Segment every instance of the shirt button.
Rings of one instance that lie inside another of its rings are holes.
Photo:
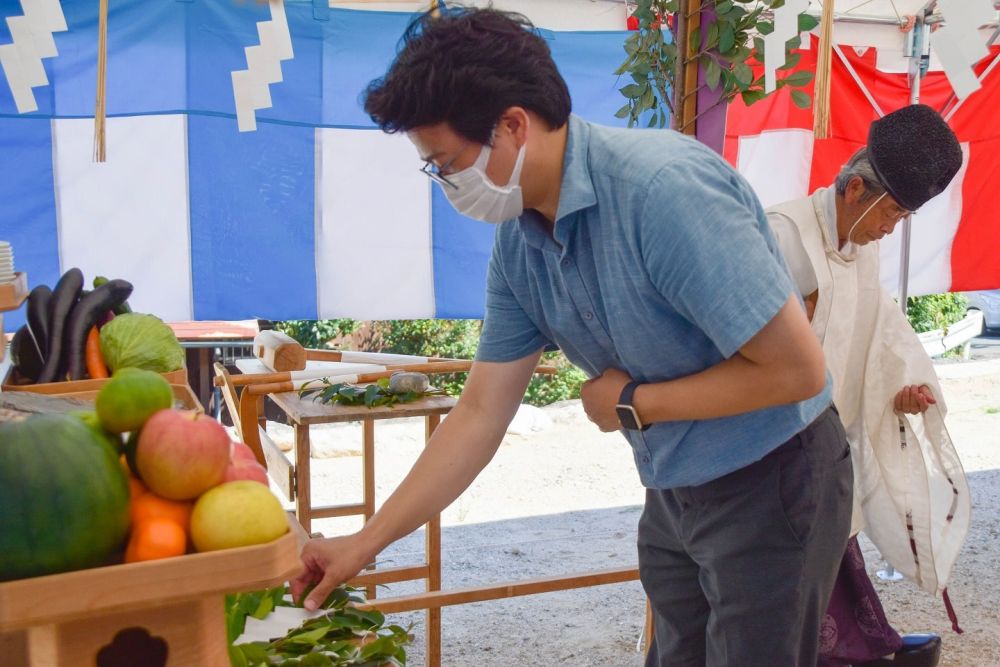
[[[567,258],[562,260],[562,266],[566,267],[570,266],[571,262],[571,260]]]
[[[642,462],[645,464],[649,464],[650,460],[651,459],[647,456],[645,456],[642,458]]]
[[[593,319],[593,313],[589,312],[585,312],[583,315],[584,319],[588,320],[588,321]]]

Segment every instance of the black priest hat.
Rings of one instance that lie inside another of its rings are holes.
[[[957,138],[943,118],[928,105],[916,104],[901,108],[872,123],[870,127],[867,146],[869,160],[881,183],[900,206],[913,212],[946,188],[962,165],[963,155]]]

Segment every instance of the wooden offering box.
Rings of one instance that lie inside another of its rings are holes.
[[[0,583],[0,663],[7,667],[229,667],[225,621],[224,596],[228,593],[256,590],[278,585],[292,577],[300,568],[298,539],[292,531],[268,544],[184,556],[148,562],[118,565]]]
[[[10,368],[1,386],[2,391],[23,391],[55,395],[67,395],[98,390],[109,380],[105,379],[91,379],[34,384],[19,384],[19,379],[14,370]],[[187,384],[187,370],[183,367],[177,370],[162,374],[167,381],[173,385]]]
[[[200,412],[204,412],[203,407],[188,384],[171,384],[170,387],[174,394],[174,407],[187,410],[196,410]],[[56,394],[56,396],[63,398],[76,399],[90,402],[94,402],[100,389],[93,389],[89,390]]]

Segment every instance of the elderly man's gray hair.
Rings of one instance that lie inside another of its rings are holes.
[[[886,192],[885,188],[881,185],[869,160],[867,148],[860,148],[841,169],[836,179],[835,185],[836,193],[841,196],[845,195],[849,182],[855,177],[860,177],[864,183],[865,191],[862,201],[867,201]]]

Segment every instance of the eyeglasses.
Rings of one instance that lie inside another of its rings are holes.
[[[419,170],[433,180],[444,186],[448,186],[454,189],[458,189],[458,186],[448,180],[447,175],[450,171],[452,166],[465,150],[468,144],[466,142],[458,151],[452,159],[439,167],[430,161],[425,161],[424,165]]]

